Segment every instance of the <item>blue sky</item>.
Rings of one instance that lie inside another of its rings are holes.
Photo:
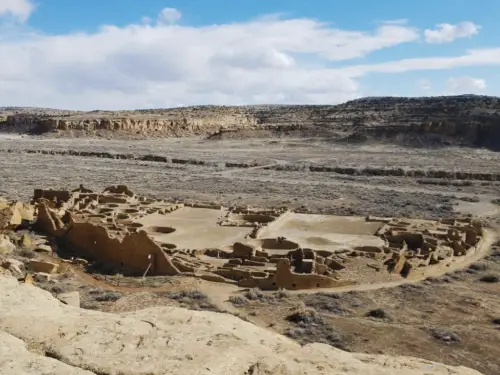
[[[59,107],[71,109],[168,107],[198,104],[337,103],[363,96],[386,95],[419,96],[472,93],[498,95],[500,84],[500,25],[496,19],[500,13],[500,0],[484,0],[473,2],[469,0],[350,0],[275,0],[271,1],[187,0],[167,1],[149,0],[0,0],[0,55],[9,57],[0,59],[0,105]]]

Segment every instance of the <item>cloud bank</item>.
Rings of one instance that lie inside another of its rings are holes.
[[[0,105],[59,107],[71,109],[128,109],[203,104],[316,103],[337,103],[364,95],[358,79],[372,73],[398,73],[416,70],[450,69],[463,66],[500,64],[500,48],[468,51],[460,56],[433,58],[413,58],[374,64],[359,64],[365,57],[374,52],[422,40],[421,32],[405,22],[384,22],[370,31],[342,30],[316,20],[304,18],[284,19],[278,17],[263,17],[245,22],[199,27],[179,25],[182,15],[180,11],[166,7],[157,17],[157,21],[138,15],[138,23],[122,27],[103,25],[97,32],[60,35],[20,34],[14,39],[0,40],[0,55],[10,57],[0,59]],[[22,4],[31,4],[25,0],[0,0],[0,8],[26,18],[34,8],[22,8]],[[467,87],[456,83],[456,89]],[[427,29],[423,35],[428,39]]]

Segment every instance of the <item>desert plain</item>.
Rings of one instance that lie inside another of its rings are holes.
[[[433,99],[368,99],[335,106],[193,108],[157,111],[75,113],[49,110],[4,108],[0,135],[1,259],[0,336],[23,358],[15,363],[26,370],[33,361],[58,373],[115,374],[164,373],[161,366],[170,366],[169,372],[265,374],[387,374],[500,374],[500,241],[500,157],[494,137],[498,128],[499,99],[484,97],[445,97]],[[29,330],[19,316],[39,322]],[[0,361],[7,373],[17,372]],[[130,366],[131,357],[143,365]],[[231,359],[217,362],[218,355]]]

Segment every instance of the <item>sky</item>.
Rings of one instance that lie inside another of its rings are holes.
[[[500,0],[494,0],[230,0],[0,0],[0,106],[26,106],[86,110],[156,108],[211,104],[219,105],[268,104],[335,104],[366,96],[425,96],[467,94],[500,95]]]

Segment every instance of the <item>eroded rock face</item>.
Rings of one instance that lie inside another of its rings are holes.
[[[190,108],[180,108],[147,113],[142,113],[143,111],[108,113],[103,113],[99,116],[89,116],[84,113],[80,113],[64,117],[55,116],[48,114],[42,115],[22,114],[7,116],[7,128],[16,128],[28,132],[43,133],[55,131],[116,132],[135,134],[156,134],[166,136],[183,136],[211,134],[218,131],[221,127],[239,128],[257,125],[257,120],[243,109],[218,107],[192,107]]]
[[[324,344],[311,344],[303,347],[287,338],[249,323],[230,315],[201,311],[192,311],[174,307],[157,307],[120,315],[85,310],[62,304],[47,292],[27,284],[18,284],[16,279],[0,276],[0,362],[0,374],[36,374],[44,372],[27,369],[26,364],[31,361],[33,368],[45,369],[53,365],[51,374],[116,374],[131,375],[148,373],[152,375],[181,374],[218,374],[222,375],[267,374],[297,375],[301,374],[356,375],[428,375],[481,375],[476,371],[461,367],[452,367],[414,358],[348,353]],[[53,360],[28,352],[22,342],[13,338],[18,338],[59,360]],[[79,369],[91,370],[86,372]]]
[[[389,97],[364,98],[337,105],[295,105],[219,107],[215,106],[202,106],[165,109],[110,112],[106,111],[80,112],[19,108],[15,111],[3,111],[7,119],[0,126],[0,130],[35,133],[57,132],[68,135],[82,131],[85,135],[126,134],[139,137],[146,136],[176,137],[198,135],[210,136],[216,139],[226,137],[264,137],[285,134],[332,137],[337,135],[350,142],[363,142],[377,137],[398,143],[403,137],[407,143],[416,144],[415,135],[419,136],[418,142],[443,144],[456,143],[500,149],[499,115],[500,99],[493,97],[465,95],[421,98]]]

